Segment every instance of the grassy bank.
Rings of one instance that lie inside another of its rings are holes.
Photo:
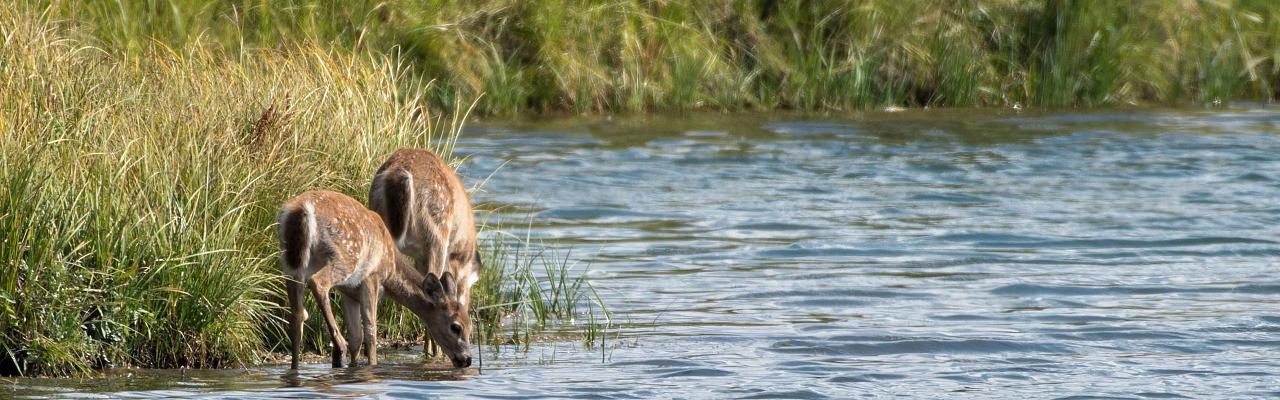
[[[227,53],[194,44],[118,53],[101,47],[78,26],[8,9],[0,11],[0,182],[0,373],[73,375],[108,366],[167,367],[218,367],[256,364],[286,347],[273,215],[286,198],[312,188],[331,188],[363,199],[370,178],[387,153],[400,146],[431,147],[447,155],[462,120],[423,106],[430,87],[391,57],[358,55],[306,46]],[[486,246],[493,252],[475,301],[481,315],[481,342],[496,340],[499,321],[526,314],[546,299],[577,302],[585,291],[557,292],[553,283],[568,277],[519,274],[519,265],[504,265],[503,246]],[[418,321],[400,308],[387,303],[379,314],[387,340],[415,340],[419,334]],[[312,319],[308,332],[322,332],[318,317]],[[553,312],[571,319],[573,310],[563,308]],[[321,348],[318,334],[310,348]]]
[[[891,106],[1096,106],[1139,102],[1205,104],[1232,99],[1270,100],[1276,96],[1280,77],[1280,2],[1265,0],[999,0],[667,1],[487,0],[472,2],[359,0],[337,3],[315,0],[257,1],[154,0],[125,2],[25,1],[80,26],[110,48],[144,53],[159,45],[179,48],[192,43],[217,46],[235,54],[302,43],[362,54],[403,54],[413,75],[439,80],[424,98],[436,108],[483,95],[478,112],[506,115],[529,112],[631,112],[703,109],[776,109],[835,110]]]

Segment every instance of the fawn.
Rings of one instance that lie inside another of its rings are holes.
[[[309,191],[288,200],[278,214],[279,238],[283,249],[282,266],[292,313],[290,329],[292,368],[297,370],[304,322],[308,317],[304,304],[304,284],[312,290],[332,337],[332,366],[342,367],[342,353],[349,353],[349,365],[355,366],[361,344],[365,348],[370,365],[377,365],[377,305],[383,290],[394,301],[407,307],[431,327],[445,327],[427,330],[431,337],[449,356],[454,367],[463,368],[471,365],[469,338],[464,334],[463,321],[469,322],[466,306],[457,301],[458,289],[452,274],[420,273],[406,262],[397,250],[391,236],[380,217],[349,196],[331,191]],[[335,287],[340,291],[347,331],[343,338],[330,306],[329,291]]]
[[[369,208],[378,213],[386,223],[397,247],[406,254],[413,257],[420,272],[454,277],[463,323],[463,335],[470,335],[471,319],[466,315],[469,311],[471,287],[479,279],[482,264],[476,243],[477,235],[470,200],[460,178],[444,160],[429,150],[415,149],[399,149],[379,169],[371,185],[369,196]]]

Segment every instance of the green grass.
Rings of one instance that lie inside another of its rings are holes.
[[[361,0],[337,3],[315,0],[257,1],[147,0],[130,2],[23,0],[23,5],[74,25],[110,51],[144,54],[158,48],[213,47],[244,58],[261,48],[287,49],[302,43],[352,54],[392,54],[402,56],[409,74],[437,82],[422,97],[435,108],[448,108],[483,95],[476,109],[481,114],[636,112],[679,110],[801,109],[840,110],[891,106],[1101,106],[1136,103],[1203,104],[1234,99],[1271,100],[1276,96],[1280,73],[1280,2],[1261,0],[1128,1],[1124,0],[842,0],[822,1],[484,0],[472,2]]]
[[[356,55],[304,45],[230,53],[190,44],[179,47],[151,46],[136,53],[105,50],[78,25],[5,8],[0,11],[0,153],[0,375],[83,375],[103,367],[225,367],[251,365],[279,357],[287,338],[273,216],[284,200],[307,189],[328,188],[363,198],[369,180],[384,157],[399,146],[432,147],[447,157],[466,117],[468,102],[443,111],[429,107],[432,84],[413,75],[400,59],[378,55]],[[481,325],[490,337],[505,332],[500,325],[511,314],[541,313],[571,321],[583,277],[569,277],[567,268],[535,276],[506,262],[532,265],[541,259],[525,254],[506,256],[498,242],[475,296]],[[382,333],[389,341],[418,341],[422,331],[413,315],[388,302],[379,314]],[[553,318],[537,317],[538,323],[522,329],[526,340],[546,326],[565,326]],[[324,349],[319,318],[310,322],[311,351]]]
[[[594,292],[588,283],[584,268],[577,268],[570,260],[570,253],[558,254],[542,245],[495,228],[485,229],[499,234],[489,241],[485,260],[511,260],[507,263],[500,263],[489,269],[476,284],[473,299],[476,304],[474,311],[484,322],[478,325],[475,334],[478,343],[497,345],[511,344],[523,346],[527,350],[531,344],[542,338],[560,339],[562,335],[550,334],[546,332],[551,327],[559,330],[600,331],[593,317],[580,311],[578,306],[585,305],[593,309],[604,304],[595,296],[595,304],[587,291]],[[577,317],[589,317],[587,321],[578,321]]]

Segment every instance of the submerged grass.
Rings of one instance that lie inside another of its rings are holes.
[[[832,110],[890,106],[1095,106],[1138,102],[1203,103],[1233,99],[1272,100],[1280,82],[1280,2],[1269,0],[1183,0],[1171,1],[1083,0],[841,0],[823,1],[485,0],[472,2],[355,0],[338,3],[316,0],[257,1],[148,0],[131,2],[22,0],[80,26],[107,45],[135,53],[151,51],[157,45],[179,48],[194,42],[219,46],[234,54],[253,54],[247,49],[288,47],[304,42],[348,52],[403,55],[414,74],[440,80],[424,97],[437,109],[484,94],[478,112],[509,115],[524,112],[623,112],[706,109],[789,109]]]
[[[399,146],[432,147],[447,156],[464,118],[464,104],[458,104],[449,118],[429,106],[430,83],[415,77],[399,59],[376,55],[357,55],[307,46],[229,52],[198,45],[152,46],[138,52],[115,52],[83,34],[81,27],[17,9],[0,9],[0,208],[0,375],[76,375],[104,367],[218,367],[256,364],[285,348],[284,311],[273,224],[276,210],[286,198],[309,189],[328,188],[363,198],[370,177],[385,156]],[[518,301],[520,309],[571,317],[573,296],[562,282],[581,282],[582,278],[533,276],[503,265],[495,253],[476,293],[482,324],[492,333],[510,307],[498,303]],[[388,302],[380,313],[382,333],[390,340],[417,341],[422,332],[415,317]],[[311,319],[308,332],[324,332],[317,318]],[[321,335],[312,335],[311,349],[322,349]],[[530,305],[525,299],[552,298],[549,304]]]

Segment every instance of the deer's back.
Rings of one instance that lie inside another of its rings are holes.
[[[409,225],[419,226],[434,225],[447,239],[447,267],[469,287],[479,276],[474,217],[469,198],[459,176],[443,159],[429,150],[415,149],[400,149],[393,153],[379,169],[370,190],[370,207],[383,216],[402,251],[422,260],[430,246],[430,238],[418,233],[410,234]]]
[[[290,242],[297,238],[281,237],[285,246],[285,256],[290,257],[291,251],[310,251],[311,258],[306,273],[329,280],[339,287],[356,287],[371,275],[380,274],[383,265],[392,261],[395,254],[390,236],[378,215],[365,208],[363,204],[344,194],[324,190],[306,192],[289,200],[281,210],[281,232],[304,230],[308,228],[292,228],[295,224],[306,223],[297,219],[309,209],[313,214],[315,231],[309,249],[290,249]]]

